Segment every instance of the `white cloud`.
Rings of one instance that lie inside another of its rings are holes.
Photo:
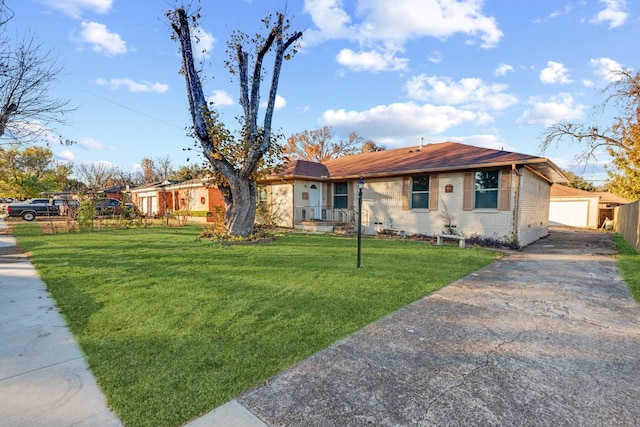
[[[96,81],[97,85],[106,86],[113,90],[116,90],[123,86],[127,87],[130,92],[137,93],[149,92],[152,93],[165,93],[169,88],[169,85],[157,82],[153,83],[145,81],[141,82],[136,82],[129,78],[115,78],[108,80],[99,77]]]
[[[478,115],[473,112],[459,109],[449,106],[419,105],[412,102],[407,103],[396,103],[388,105],[381,105],[364,111],[328,110],[321,115],[320,123],[335,127],[337,132],[343,131],[347,133],[355,131],[363,135],[369,135],[377,141],[383,141],[387,138],[401,138],[419,135],[439,134],[454,126],[467,122],[471,122],[477,119]]]
[[[498,66],[494,72],[495,77],[496,76],[505,76],[507,73],[515,71],[514,70],[513,66],[506,64],[502,63],[498,65]]]
[[[532,97],[529,102],[531,106],[516,122],[519,125],[538,125],[549,126],[560,120],[574,121],[583,118],[586,107],[581,104],[575,104],[572,94],[562,93],[545,101],[537,97]]]
[[[428,76],[423,74],[412,78],[407,82],[405,89],[411,98],[440,104],[459,105],[474,109],[485,110],[502,110],[518,102],[516,97],[505,92],[509,86],[502,84],[487,84],[480,78],[465,78],[456,82],[447,77],[435,76]]]
[[[286,99],[280,96],[281,95],[276,95],[274,109],[277,110],[284,108],[287,104]],[[267,106],[267,101],[261,103],[261,107],[266,108]]]
[[[92,12],[102,14],[108,13],[113,4],[113,0],[46,0],[46,3],[51,7],[61,11],[65,14],[77,19],[81,16],[82,12],[86,10]]]
[[[542,83],[549,84],[557,83],[561,84],[565,84],[572,83],[568,76],[568,71],[566,67],[562,64],[557,62],[552,61],[548,61],[547,67],[540,71],[539,78]]]
[[[406,58],[399,58],[395,56],[395,52],[391,51],[382,52],[378,51],[355,52],[350,49],[342,49],[336,57],[338,63],[354,71],[369,71],[373,72],[406,70],[408,61]]]
[[[481,134],[477,135],[474,135],[462,137],[451,136],[446,139],[453,142],[458,142],[470,145],[482,147],[499,150],[513,151],[515,150],[508,145],[497,136],[492,134]]]
[[[605,8],[596,15],[590,22],[596,24],[608,23],[610,29],[618,27],[624,24],[629,16],[629,13],[627,9],[627,4],[626,0],[600,0],[600,3],[604,4]]]
[[[209,53],[213,48],[216,41],[212,34],[206,31],[201,27],[197,27],[192,33],[192,38],[193,52],[196,59],[207,59],[210,57]]]
[[[234,104],[232,97],[223,90],[215,90],[211,96],[207,98],[207,101],[214,104],[214,106],[229,106]]]
[[[442,52],[438,51],[433,51],[427,58],[428,61],[432,63],[438,64],[442,62]]]
[[[317,28],[305,31],[304,45],[312,45],[328,40],[343,39],[358,43],[360,52],[353,49],[343,49],[338,56],[338,61],[343,65],[358,71],[392,71],[405,70],[409,61],[405,58],[397,58],[396,54],[403,51],[406,41],[428,37],[444,39],[460,34],[470,37],[474,44],[478,38],[482,47],[487,48],[496,46],[503,35],[494,18],[482,13],[483,0],[405,0],[395,3],[390,7],[388,0],[359,0],[352,16],[344,9],[342,0],[305,0],[304,11],[309,14]]]
[[[75,155],[69,149],[65,149],[65,150],[55,154],[55,158],[59,160],[68,161],[72,161],[75,159]]]
[[[277,110],[278,110],[285,107],[287,104],[286,99],[280,96],[281,95],[276,95],[275,106],[273,107]]]
[[[86,150],[91,151],[95,151],[104,150],[108,149],[103,143],[98,140],[88,137],[82,137],[77,142],[78,146]]]
[[[624,67],[616,61],[610,58],[600,57],[602,58],[591,59],[588,64],[595,69],[595,74],[607,82],[613,82],[619,79],[619,77],[616,72],[624,70]]]
[[[85,21],[81,23],[82,28],[79,36],[77,38],[72,33],[72,40],[82,43],[86,43],[90,45],[92,50],[98,53],[103,53],[111,56],[119,54],[123,54],[127,52],[126,42],[116,33],[112,33],[107,29],[106,25],[94,22],[87,22]]]

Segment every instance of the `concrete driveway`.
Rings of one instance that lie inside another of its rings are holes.
[[[320,352],[199,420],[194,425],[341,426],[631,426],[640,424],[640,309],[616,271],[615,262],[609,255],[616,250],[608,234],[554,229],[548,237],[444,288],[394,313]]]

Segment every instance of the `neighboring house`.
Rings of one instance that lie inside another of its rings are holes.
[[[620,197],[607,192],[591,192],[555,184],[551,188],[550,209],[549,220],[551,225],[559,225],[586,228],[600,228],[608,220],[613,220],[615,207],[629,203],[629,201]]]
[[[267,198],[281,226],[331,232],[338,227],[353,227],[357,219],[358,181],[361,176],[364,180],[362,218],[362,231],[367,234],[386,233],[433,235],[452,230],[461,235],[489,238],[526,245],[548,234],[550,186],[554,182],[569,182],[558,167],[546,158],[449,142],[340,157],[321,164],[302,160],[292,161],[259,183],[266,186]]]
[[[599,224],[599,210],[600,194],[556,184],[551,187],[551,192],[549,214],[549,221],[551,225],[556,225],[587,228],[598,228]]]
[[[632,201],[623,198],[619,196],[613,194],[607,191],[603,192],[597,192],[600,196],[599,207],[599,224],[600,228],[607,220],[614,220],[614,212],[616,207],[632,203]]]
[[[195,179],[182,182],[168,182],[170,181],[148,183],[131,190],[131,194],[132,202],[147,216],[153,216],[162,215],[167,211],[205,211],[212,212],[216,206],[225,206],[220,191],[214,187],[207,188],[203,179]]]

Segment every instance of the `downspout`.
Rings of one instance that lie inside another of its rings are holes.
[[[519,216],[519,204],[520,182],[520,178],[521,176],[515,164],[512,164],[512,170],[515,171],[515,195],[514,200],[513,221],[513,225],[514,229],[513,236],[517,239],[519,246],[520,244],[519,221],[520,214]]]

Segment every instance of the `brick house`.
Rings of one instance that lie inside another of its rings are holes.
[[[171,212],[176,211],[189,211],[193,212],[200,211],[212,212],[216,206],[224,206],[224,202],[219,189],[212,187],[207,187],[202,179],[193,179],[188,181],[178,182],[155,182],[142,185],[131,190],[131,198],[133,203],[139,208],[141,212],[150,217],[164,214],[167,211]]]
[[[568,179],[559,168],[546,158],[449,142],[432,144],[347,156],[321,163],[298,160],[288,163],[279,171],[266,177],[259,183],[265,187],[267,199],[281,226],[302,229],[330,232],[342,228],[355,227],[358,211],[358,181],[361,176],[364,180],[362,203],[362,232],[366,234],[389,233],[408,235],[415,234],[431,236],[447,231],[470,237],[475,236],[526,245],[548,234],[550,187],[553,182],[566,183]]]

